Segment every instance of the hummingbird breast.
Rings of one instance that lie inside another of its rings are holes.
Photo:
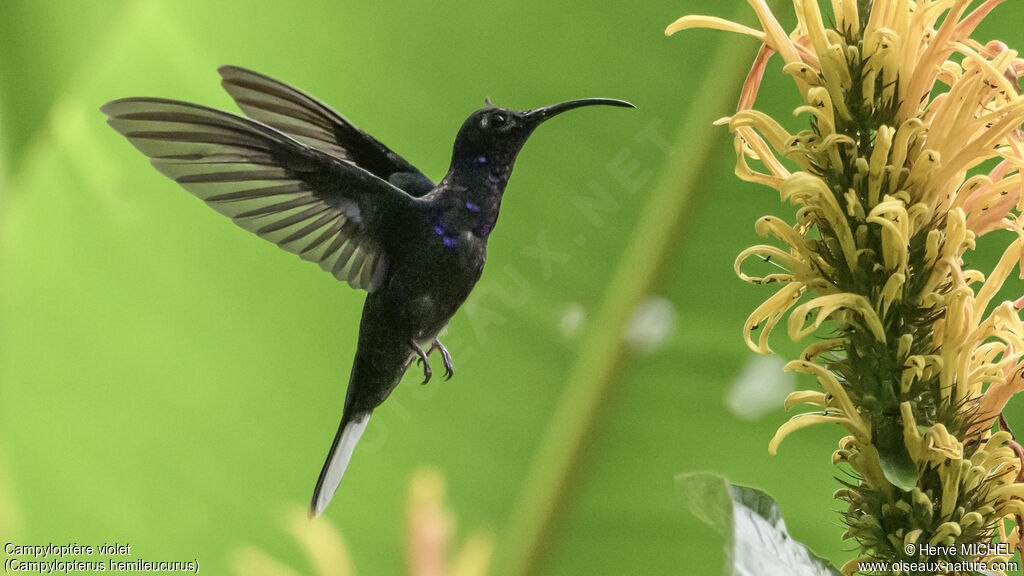
[[[436,336],[466,300],[481,276],[486,258],[486,241],[465,228],[429,221],[427,229],[415,234],[421,241],[411,243],[391,264],[390,277],[382,288],[390,293],[391,305],[402,310],[401,315],[410,332],[409,336],[417,340]]]

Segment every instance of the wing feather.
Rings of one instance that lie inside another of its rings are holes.
[[[307,93],[267,76],[237,66],[222,66],[218,70],[222,77],[222,85],[246,115],[291,136],[304,144],[337,158],[351,162],[384,180],[401,187],[412,196],[423,196],[435,187],[435,183],[399,155],[371,136],[361,130],[327,105]]]
[[[316,261],[322,268],[353,287],[373,291],[383,279],[387,259],[373,222],[364,221],[364,203],[409,203],[414,199],[381,179],[349,163],[338,160],[321,147],[311,148],[265,124],[194,104],[155,98],[132,98],[112,101],[102,107],[110,125],[150,158],[153,166],[217,211],[231,218],[236,224],[307,260]],[[298,136],[315,139],[324,137],[324,120],[306,112],[292,111],[309,124],[300,126]]]

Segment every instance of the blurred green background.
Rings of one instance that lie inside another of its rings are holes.
[[[459,532],[490,531],[497,541],[496,575],[719,573],[721,540],[682,509],[672,483],[677,472],[712,469],[777,497],[793,535],[836,563],[850,558],[831,494],[837,486],[829,457],[842,430],[820,425],[793,435],[772,458],[766,443],[785,418],[780,399],[795,383],[779,375],[780,363],[755,364],[739,335],[744,319],[771,290],[742,284],[731,271],[735,254],[757,240],[752,222],[765,213],[793,216],[774,191],[734,179],[731,136],[710,121],[728,114],[757,45],[748,39],[704,30],[663,37],[664,26],[685,13],[714,14],[757,23],[745,3],[696,0],[669,2],[339,2],[273,3],[103,0],[91,2],[0,2],[0,411],[0,540],[17,544],[131,542],[136,560],[199,559],[202,572],[227,575],[232,551],[250,544],[305,573],[309,565],[282,522],[283,511],[306,502],[337,424],[356,340],[362,297],[318,269],[232,225],[158,173],[103,121],[100,104],[123,96],[165,96],[235,110],[219,86],[215,66],[235,63],[282,79],[324,100],[437,180],[448,167],[452,139],[463,119],[489,96],[498,105],[527,108],[590,95],[629,99],[639,110],[585,109],[546,124],[526,146],[510,184],[482,283],[451,324],[446,343],[456,359],[457,377],[422,387],[415,369],[376,414],[326,517],[341,530],[360,574],[403,574],[404,507],[410,474],[427,465],[444,473]],[[804,120],[789,117],[798,95],[775,62],[758,103],[795,129]],[[1020,46],[1024,4],[1007,4],[977,34]],[[673,215],[659,203],[684,209],[658,244],[648,244],[649,214]],[[997,238],[971,261],[986,271],[1004,238]],[[779,333],[772,343],[788,359],[799,350]],[[608,367],[590,382],[587,364],[598,358]],[[641,304],[621,343],[622,322]],[[1024,423],[1018,403],[1010,420]]]

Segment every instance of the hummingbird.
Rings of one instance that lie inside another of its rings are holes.
[[[496,224],[502,198],[519,151],[539,124],[565,111],[592,105],[635,107],[624,100],[600,98],[579,99],[530,110],[515,110],[487,104],[467,117],[456,136],[448,172],[438,184],[382,143],[309,94],[267,76],[236,66],[219,67],[222,85],[247,118],[186,101],[139,97],[117,99],[100,107],[110,125],[148,158],[155,168],[239,226],[318,266],[353,288],[366,291],[355,355],[338,429],[316,483],[308,511],[311,519],[323,513],[336,491],[373,411],[388,398],[414,360],[423,365],[425,385],[432,377],[428,356],[439,351],[448,380],[454,373],[451,355],[438,338],[481,277],[485,262],[487,241]]]

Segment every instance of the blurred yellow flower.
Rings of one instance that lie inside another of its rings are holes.
[[[493,549],[493,542],[491,536],[480,534],[469,537],[457,555],[450,559],[449,547],[454,529],[452,517],[444,508],[444,479],[437,471],[425,470],[415,474],[410,483],[407,517],[407,534],[406,551],[409,576],[487,576]],[[305,507],[297,507],[287,518],[288,529],[303,548],[312,566],[314,576],[353,576],[356,572],[351,563],[343,538],[326,517],[309,521]],[[230,560],[233,572],[239,576],[297,576],[301,573],[273,558],[258,548],[247,546],[235,552]]]

